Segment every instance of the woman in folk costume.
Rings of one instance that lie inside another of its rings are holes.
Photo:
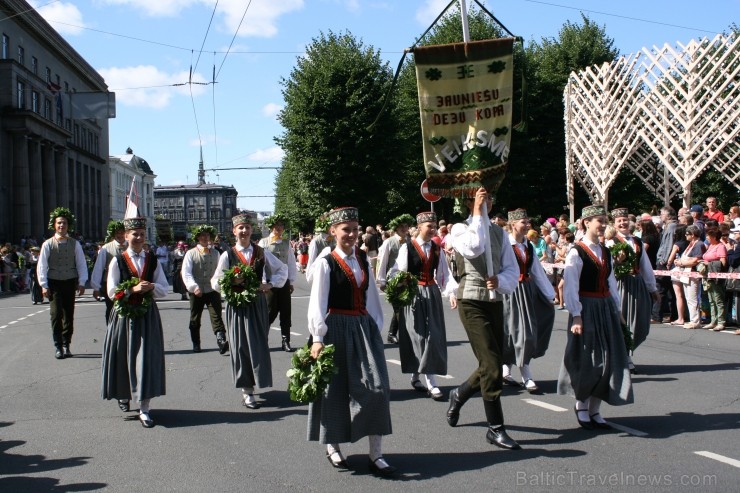
[[[261,406],[254,396],[254,386],[263,388],[272,386],[271,358],[268,343],[269,323],[267,298],[266,294],[274,287],[282,287],[288,278],[287,266],[268,251],[251,241],[251,237],[254,218],[251,214],[243,213],[232,218],[233,233],[237,241],[236,245],[221,254],[214,274],[211,280],[211,287],[218,292],[223,291],[219,281],[224,277],[224,271],[239,264],[249,265],[261,280],[256,299],[245,306],[232,306],[227,300],[225,321],[231,348],[230,354],[235,388],[241,388],[243,396],[243,405],[250,409],[256,409]]]
[[[418,234],[413,240],[401,246],[395,263],[388,273],[389,280],[399,271],[409,272],[418,279],[418,292],[412,304],[404,309],[405,329],[399,332],[399,349],[402,373],[411,373],[411,384],[414,389],[424,391],[437,402],[446,399],[437,386],[435,374],[447,375],[447,350],[442,295],[449,296],[452,309],[457,307],[456,292],[458,285],[449,272],[445,256],[438,245],[432,240],[435,235],[437,218],[435,212],[422,212],[416,216]],[[420,382],[420,373],[425,376],[425,385]]]
[[[400,250],[401,245],[406,244],[408,240],[409,229],[414,223],[414,218],[409,214],[403,214],[389,221],[389,230],[393,232],[392,236],[384,241],[380,247],[377,259],[376,268],[376,279],[381,290],[384,290],[388,279],[387,274],[388,270],[393,266]],[[398,334],[401,327],[405,327],[405,321],[403,318],[403,313],[400,307],[394,305],[393,310],[393,314],[388,331],[387,342],[393,344],[398,344]]]
[[[308,311],[308,326],[313,339],[310,356],[317,359],[326,344],[335,345],[334,362],[339,371],[333,376],[322,397],[309,405],[308,428],[308,440],[326,444],[326,457],[334,468],[347,469],[347,464],[339,448],[339,443],[354,442],[368,435],[369,440],[369,469],[374,474],[386,478],[396,471],[382,456],[382,436],[391,434],[390,401],[390,388],[383,343],[380,333],[384,321],[378,290],[372,276],[366,254],[355,246],[359,235],[358,211],[354,206],[331,210],[329,216],[332,234],[338,243],[331,253],[317,260],[313,267],[313,280]]]
[[[140,403],[139,419],[144,428],[154,427],[154,421],[150,415],[150,400],[154,397],[165,395],[165,366],[162,324],[156,302],[152,301],[143,317],[133,318],[123,316],[116,307],[111,314],[106,333],[102,355],[102,398],[107,399],[117,399],[120,410],[128,412],[132,396]],[[125,235],[128,245],[126,250],[112,259],[108,267],[107,282],[107,294],[110,299],[116,300],[116,290],[120,283],[135,277],[141,281],[130,289],[132,296],[142,296],[151,291],[155,300],[167,296],[169,288],[168,282],[155,254],[142,250],[146,239],[146,218],[124,218]]]
[[[172,253],[172,259],[173,273],[172,277],[173,281],[173,292],[181,294],[181,300],[188,300],[187,292],[188,292],[181,275],[182,267],[185,255],[187,252],[187,244],[183,241],[178,241],[176,249]]]
[[[582,219],[583,236],[567,254],[564,272],[565,285],[564,292],[566,308],[570,312],[566,347],[558,382],[558,395],[576,395],[575,412],[579,425],[587,429],[612,429],[599,413],[602,400],[612,405],[622,405],[634,402],[626,348],[621,328],[620,299],[609,250],[599,242],[599,235],[603,234],[607,221],[605,209],[600,204],[583,208]]]
[[[611,212],[617,234],[613,239],[606,242],[606,246],[610,247],[617,243],[625,243],[635,252],[636,258],[635,263],[632,268],[632,274],[619,279],[617,283],[621,301],[621,311],[633,336],[633,343],[632,353],[647,337],[650,329],[652,306],[659,298],[654,273],[649,258],[644,249],[641,239],[630,234],[630,222],[627,208],[617,208]],[[630,371],[634,372],[634,366],[631,356],[628,355]]]
[[[509,242],[515,254],[519,270],[519,281],[517,289],[512,293],[504,296],[504,319],[503,374],[504,384],[519,386],[511,374],[512,365],[516,364],[520,370],[522,382],[529,393],[539,392],[539,388],[533,379],[529,364],[530,360],[544,355],[548,347],[554,323],[555,313],[552,301],[555,296],[553,287],[535,253],[534,246],[527,240],[526,235],[531,225],[526,210],[520,208],[508,213]]]

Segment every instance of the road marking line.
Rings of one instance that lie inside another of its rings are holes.
[[[17,320],[12,321],[8,322],[8,325],[11,325],[17,323]]]
[[[398,360],[392,359],[387,359],[386,361],[393,364],[401,366],[401,362]]]
[[[28,316],[19,318],[18,321],[20,321],[24,320],[30,316],[30,315]]]
[[[8,325],[3,325],[5,326],[0,326],[0,329],[3,329],[8,327]]]
[[[614,428],[634,436],[643,437],[648,436],[648,433],[621,425],[615,423],[610,421],[606,422]]]
[[[437,375],[441,378],[446,379],[451,379],[455,378],[451,375],[447,374],[448,375]]]
[[[698,455],[702,456],[722,462],[731,465],[735,467],[740,468],[740,460],[733,459],[722,455],[706,451],[695,451],[694,453]]]
[[[522,399],[524,402],[556,412],[563,412],[568,411],[568,409],[557,406],[547,403],[538,400],[525,398],[526,399]]]

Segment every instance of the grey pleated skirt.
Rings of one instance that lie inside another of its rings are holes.
[[[272,378],[271,359],[268,341],[269,329],[268,309],[265,294],[259,293],[255,301],[244,307],[235,308],[227,304],[225,321],[229,339],[233,378],[236,388],[252,388],[256,386],[263,388],[272,386]]]
[[[414,373],[447,375],[447,346],[442,297],[438,286],[418,286],[418,293],[411,305],[404,307],[403,312],[405,320],[405,330],[399,330],[399,350],[402,373]]]
[[[108,325],[102,353],[102,385],[101,396],[105,399],[129,399],[133,397],[138,401],[166,394],[163,332],[158,309],[154,301],[147,313],[143,318],[131,319],[120,317],[115,308],[111,314],[111,320]]]
[[[612,405],[625,405],[633,402],[631,379],[628,367],[627,352],[620,325],[620,320],[611,297],[605,298],[581,298],[582,308],[583,334],[575,335],[570,331],[573,321],[572,315],[569,317],[566,347],[558,381],[558,395],[574,395],[579,401],[594,396]]]
[[[634,346],[635,350],[648,336],[650,329],[652,305],[652,299],[642,278],[638,276],[628,276],[618,281],[618,286],[622,304],[621,310],[633,336]]]
[[[390,413],[390,387],[382,339],[377,326],[369,315],[356,316],[337,314],[329,314],[326,320],[328,331],[324,338],[324,344],[334,344],[336,348],[334,358],[339,373],[334,375],[324,394],[315,402],[309,404],[307,438],[311,441],[318,441],[323,444],[354,442],[367,435],[387,435],[392,433]]]
[[[520,282],[516,290],[512,294],[503,296],[504,322],[504,343],[502,359],[504,364],[510,365],[515,364],[520,367],[529,363],[531,359],[543,356],[548,349],[554,323],[555,311],[552,302],[546,298],[537,287],[534,281]]]

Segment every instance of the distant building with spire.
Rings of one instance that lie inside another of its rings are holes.
[[[201,149],[198,171],[198,184],[159,186],[154,186],[154,213],[157,218],[171,221],[174,238],[179,239],[188,238],[190,228],[195,225],[202,224],[208,224],[214,226],[219,233],[224,234],[230,237],[232,228],[231,218],[237,211],[237,190],[232,186],[219,185],[206,182],[204,163]]]
[[[147,219],[147,240],[152,244],[156,241],[154,214],[154,181],[156,177],[147,161],[134,153],[130,146],[123,155],[117,155],[109,156],[110,190],[111,209],[110,220],[123,220],[126,209],[128,195],[131,189],[132,179],[136,176],[136,184],[139,197],[139,213]]]

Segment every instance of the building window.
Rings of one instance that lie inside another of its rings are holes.
[[[49,99],[45,98],[44,103],[44,118],[51,120],[51,102]]]
[[[7,59],[9,56],[9,47],[10,41],[8,36],[4,34],[2,36],[2,59]]]
[[[19,64],[24,65],[25,61],[25,51],[23,47],[19,45],[18,48],[18,62]]]
[[[80,128],[78,124],[74,124],[74,144],[78,146],[79,146],[79,140],[80,132]]]
[[[20,109],[25,109],[26,105],[25,96],[25,84],[19,80],[17,83],[17,107]]]
[[[46,81],[47,83],[51,82],[51,69],[48,67],[46,67]]]
[[[40,108],[39,107],[39,93],[36,91],[32,91],[32,111],[36,113],[39,113]]]
[[[38,59],[35,57],[33,55],[31,60],[32,66],[32,71],[34,75],[38,75]]]

